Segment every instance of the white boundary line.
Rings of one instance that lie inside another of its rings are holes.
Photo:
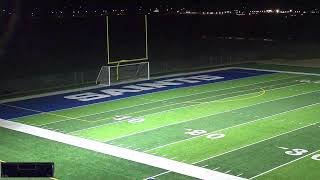
[[[197,161],[191,164],[197,164],[214,158],[230,153],[255,145],[260,143],[263,142],[279,137],[283,135],[285,135],[302,129],[310,127],[314,125],[319,124],[319,122],[317,122],[295,129],[294,129],[290,131],[283,133],[261,140],[254,143],[249,144],[235,149],[229,151],[216,155],[210,157],[199,161]],[[215,170],[216,170],[220,168],[219,166],[218,168],[212,169]],[[169,173],[169,171],[165,172],[168,173]],[[155,176],[159,176],[161,175],[157,175]],[[285,165],[284,163],[282,166]],[[250,178],[251,179],[255,177]],[[271,171],[270,169],[269,172]],[[162,174],[164,174],[163,172]]]
[[[239,67],[235,67],[233,68],[238,69],[253,70],[261,71],[272,72],[285,73],[290,74],[294,74],[309,75],[316,76],[320,76],[320,74],[312,73],[297,72],[289,71],[272,70],[268,69],[261,69],[251,68]]]
[[[252,70],[261,71],[273,72],[284,73],[294,74],[311,75],[315,75],[320,76],[319,74],[306,73],[294,72],[286,71],[268,70],[262,69],[248,68],[233,66],[235,67],[217,68],[219,69],[209,70],[199,71],[195,72],[185,73],[181,73],[169,75],[162,76],[154,78],[152,78],[152,80],[156,80],[157,79],[173,77],[185,75],[189,75],[202,73],[219,71],[223,70],[238,69]],[[28,96],[19,98],[16,98],[5,100],[0,101],[0,104],[3,103],[11,102],[35,98],[61,94],[73,92],[88,90],[106,87],[111,87],[109,86],[92,86],[94,87],[89,87],[77,89],[60,91],[56,92],[48,93],[37,95]],[[69,109],[73,109],[75,108],[88,106],[96,104],[105,103],[105,100],[104,102],[100,102],[84,105],[79,106],[75,107],[67,108],[61,110],[57,110],[51,111],[49,112],[54,112],[61,111]],[[124,84],[128,84],[126,83],[120,83],[116,85]],[[137,96],[141,96],[146,94],[142,94],[140,95],[135,95]],[[168,90],[163,90],[166,91],[172,90],[174,89],[170,89]],[[115,100],[111,100],[107,102],[110,102]],[[202,84],[200,85],[195,85],[198,86],[204,85]],[[126,98],[121,98],[124,99]]]
[[[28,134],[58,142],[101,153],[132,161],[143,164],[167,170],[171,171],[188,176],[201,179],[210,180],[218,179],[221,180],[243,180],[243,178],[238,177],[211,170],[188,164],[152,155],[119,147],[95,141],[73,136],[40,128],[22,124],[5,120],[0,119],[0,127],[1,127]]]
[[[270,70],[266,69],[261,69],[249,68],[233,66],[234,67],[217,68],[219,69],[209,70],[200,71],[185,73],[181,73],[169,75],[161,76],[149,79],[152,80],[157,80],[157,79],[173,77],[186,75],[190,75],[202,73],[213,72],[217,71],[235,69],[254,70],[259,71],[276,72],[281,73],[298,74],[309,75],[320,76],[320,74],[310,73],[295,72],[287,71]],[[22,97],[14,98],[3,100],[0,101],[0,103],[5,103],[17,101],[30,99],[44,97],[48,96],[57,95],[74,92],[89,90],[101,88],[106,87],[113,87],[111,86],[101,86],[97,85],[99,86],[93,86],[82,88],[67,90],[58,91],[54,92],[40,94],[38,95],[34,95]],[[98,103],[91,103],[93,104],[89,104],[89,105],[96,104]],[[122,84],[127,84],[127,83],[128,82],[124,83]],[[87,106],[88,105],[83,105],[83,106]],[[119,85],[123,83],[121,83],[120,84],[116,84]],[[67,108],[65,109],[69,109],[71,108]],[[78,106],[81,107],[83,107],[82,106]],[[97,102],[100,103],[102,102]]]
[[[124,107],[103,112],[100,112],[86,115],[77,117],[74,118],[79,118],[79,119],[90,116],[98,115],[102,114],[131,108],[149,104],[163,102],[175,99],[181,98],[203,94],[212,92],[216,92],[226,90],[246,87],[249,86],[258,85],[262,84],[276,81],[280,81],[300,78],[305,76],[295,76],[293,77],[289,77],[273,80],[264,81],[241,86],[235,86],[230,88],[226,88],[214,90],[204,91],[197,93],[193,93],[188,95],[180,96],[176,96],[176,97],[159,100],[157,100],[150,102],[140,104],[126,107]],[[41,112],[40,114],[49,113],[67,110],[68,109],[80,108],[81,107],[88,106],[101,103],[106,103],[111,101],[105,101],[107,102],[102,102],[86,105],[78,107],[68,108],[60,110],[51,111],[47,112],[43,112],[39,111],[37,112]],[[31,115],[22,116],[24,117],[22,118],[27,117],[34,116],[39,115],[39,114],[33,114]],[[17,117],[19,118],[13,118],[9,120],[11,120],[18,119],[22,117]],[[273,86],[277,85],[281,85],[279,84],[276,84]],[[138,98],[142,98],[142,99],[144,98],[140,97]],[[227,81],[222,81],[225,82]],[[192,86],[195,87],[197,86]],[[141,95],[136,95],[139,96]]]

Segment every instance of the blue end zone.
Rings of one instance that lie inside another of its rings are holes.
[[[268,74],[272,74],[274,72],[260,71],[256,70],[236,69],[229,69],[227,70],[215,71],[209,72],[190,75],[177,76],[173,77],[146,81],[108,87],[99,88],[91,90],[62,94],[31,99],[19,101],[8,103],[0,104],[0,118],[5,119],[11,119],[25,116],[30,115],[38,114],[41,112],[47,112],[60,110],[92,104],[102,102],[119,99],[145,94],[157,92],[171,89],[201,85],[218,82],[256,76]],[[220,76],[225,78],[211,81],[202,81],[198,83],[187,83],[180,85],[170,86],[146,91],[131,93],[126,93],[122,95],[117,96],[113,96],[106,98],[97,100],[89,101],[83,102],[85,101],[72,100],[64,98],[64,96],[72,95],[86,92],[101,93],[100,90],[109,89],[115,89],[130,85],[145,83],[151,83],[157,81],[165,80],[175,78],[183,78],[188,77],[196,76],[201,75]],[[17,107],[15,108],[11,106]]]

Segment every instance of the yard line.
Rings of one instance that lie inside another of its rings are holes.
[[[226,152],[210,157],[196,162],[191,163],[194,165],[195,165],[204,161],[218,157],[235,151],[260,143],[271,139],[279,137],[283,135],[288,134],[292,132],[297,131],[301,129],[305,128],[318,124],[319,122],[311,124],[310,124],[306,126],[292,130],[293,131],[290,131],[274,136],[260,141],[243,146]],[[220,167],[216,167],[218,168],[214,168],[213,171],[220,169]],[[166,172],[162,174],[165,174],[171,172],[169,171]],[[254,176],[256,177],[252,177],[249,179],[252,179],[259,176]],[[160,176],[160,174],[159,174],[155,176]],[[242,174],[238,175],[236,176],[241,176]],[[267,170],[267,172],[264,172],[264,174],[268,172]],[[262,173],[260,176],[263,175]],[[307,155],[312,155],[310,154],[309,154]],[[295,161],[298,159],[294,160]],[[316,153],[315,151],[314,153]],[[301,159],[300,157],[299,159]],[[283,164],[282,166],[284,166]],[[269,169],[269,173],[270,171]]]
[[[252,89],[248,89],[250,90],[238,91],[229,93],[221,94],[219,95],[202,98],[195,99],[178,103],[171,103],[167,105],[154,107],[155,108],[144,109],[146,110],[136,111],[131,113],[123,114],[124,115],[129,115],[137,113],[140,113],[156,109],[164,108],[165,107],[169,107],[173,105],[177,105],[184,104],[190,102],[206,99],[214,97],[216,97],[231,94],[248,91],[254,90]],[[66,121],[73,120],[75,119],[61,119],[63,120],[51,122],[38,125],[39,126],[41,126],[53,124]],[[113,118],[108,117],[108,118],[97,120],[84,120],[87,122],[91,123],[103,121],[107,120],[111,120]],[[109,125],[118,123],[126,121],[127,120],[120,120],[122,121],[116,121],[111,123],[107,123],[103,125],[109,124]],[[180,108],[192,106],[193,105],[186,105],[188,106],[184,106],[172,109],[171,110],[179,109]],[[267,86],[270,87],[279,85],[281,84],[276,84],[278,85]],[[197,103],[207,103],[205,102],[194,102]],[[149,113],[151,114],[147,114],[147,115],[156,114],[154,113]],[[158,112],[155,113],[164,112],[166,111],[164,111],[160,111]],[[238,96],[243,96],[244,95],[240,95]],[[255,89],[259,89],[261,88],[257,88]],[[207,102],[211,102],[213,101],[209,101]],[[265,92],[265,90],[262,91]],[[237,96],[233,96],[236,97],[238,97]],[[283,83],[286,84],[288,83]],[[252,93],[247,93],[250,94]],[[104,113],[99,113],[102,114]],[[223,99],[225,99],[224,97]],[[81,118],[83,118],[82,116]]]
[[[317,124],[319,124],[319,122],[315,122],[317,123],[313,123],[296,129],[274,136],[258,141],[257,142],[246,145],[232,150],[226,152],[213,156],[210,157],[193,163],[191,164],[196,164],[204,161],[218,157],[235,151],[246,148],[250,146],[256,145],[256,144],[270,140],[287,134],[300,130],[306,128],[313,126]]]
[[[237,127],[243,126],[249,124],[266,119],[272,117],[291,112],[299,110],[312,106],[320,104],[320,102],[318,103],[316,103],[301,107],[293,109],[279,113],[268,116],[262,118],[247,122],[225,128],[210,132],[209,132],[205,134],[192,137],[182,140],[174,142],[160,146],[144,151],[144,152],[148,152],[154,150],[169,146],[175,144],[180,143],[186,141],[192,140],[196,138],[198,138],[209,135],[213,133],[215,133],[226,130],[231,129]]]
[[[102,126],[108,126],[110,125],[125,122],[123,121],[118,121],[116,122],[110,123],[98,125],[99,126],[94,126],[87,128],[70,132],[68,133],[70,134],[83,131],[90,129],[98,128]],[[166,110],[153,113],[142,116],[139,116],[139,118],[142,118],[146,116],[158,114],[166,112],[174,111],[174,110],[186,108],[191,107],[198,105],[197,103],[196,105],[192,105],[184,106],[176,108]],[[218,100],[214,100],[201,103],[204,104],[206,104],[214,102],[218,102],[222,100],[223,99],[233,98],[243,96],[253,94],[258,92],[254,92],[254,93],[243,94],[235,96],[224,98]],[[268,90],[268,92],[275,90],[281,89],[285,88],[300,85],[305,83],[297,83],[292,85],[281,87]],[[315,92],[316,91],[312,91],[308,93]],[[203,117],[205,117],[212,116],[210,115],[206,116]],[[189,120],[187,121],[182,121],[185,122],[191,121]],[[246,107],[250,107],[248,106],[243,106]],[[231,112],[229,111],[224,111],[227,112]],[[178,122],[178,123],[182,123],[183,122]],[[300,94],[301,95],[305,93]],[[239,108],[237,109],[242,109],[240,108]],[[169,125],[174,125],[172,124],[171,124]],[[163,126],[161,127],[166,127],[164,126]],[[319,91],[318,89],[317,91]],[[240,92],[242,92],[241,90]],[[281,97],[280,99],[282,99]],[[267,102],[269,102],[268,100]],[[258,104],[260,104],[259,102]],[[223,111],[222,113],[224,113]],[[219,112],[218,114],[220,114]],[[201,118],[203,118],[202,116]],[[159,126],[158,128],[160,128]]]
[[[130,108],[144,105],[151,104],[157,102],[161,102],[176,99],[181,98],[203,94],[211,92],[223,91],[224,90],[240,88],[255,85],[262,84],[275,81],[279,81],[293,79],[299,78],[304,76],[306,75],[300,75],[302,76],[297,76],[293,77],[278,79],[274,80],[266,81],[255,83],[250,84],[241,86],[237,86],[229,88],[225,88],[216,90],[202,91],[198,93],[194,93],[189,95],[180,96],[176,96],[172,98],[170,98],[159,100],[157,101],[140,104],[139,105],[129,106],[112,110],[107,111],[98,113],[96,113],[84,116],[80,116],[80,118],[95,115],[100,114],[107,113],[120,110],[126,109],[130,109]],[[211,85],[209,84],[203,84],[202,86]],[[280,84],[282,84],[281,82]]]
[[[282,98],[272,100],[258,103],[246,106],[244,106],[240,108],[230,110],[221,112],[216,114],[213,114],[205,116],[199,117],[185,121],[173,123],[158,127],[141,131],[137,132],[122,136],[111,139],[107,141],[104,141],[107,143],[116,139],[119,139],[130,136],[137,134],[139,134],[150,131],[166,127],[170,126],[187,122],[193,121],[199,119],[221,114],[237,110],[242,109],[253,106],[257,105],[274,101],[290,98],[302,95],[311,93],[320,91],[320,90],[315,90],[317,91],[313,91],[299,94]]]
[[[32,135],[50,140],[66,144],[88,150],[104,154],[109,155],[143,164],[155,167],[162,169],[171,171],[191,177],[205,179],[212,179],[239,180],[244,179],[235,176],[222,173],[192,165],[148,154],[119,147],[110,145],[103,143],[82,138],[65,134],[44,129],[15,122],[0,119],[0,127]]]
[[[283,78],[274,80],[266,81],[255,83],[250,84],[242,86],[239,86],[217,90],[203,91],[199,93],[194,93],[189,95],[183,96],[177,96],[173,98],[169,98],[157,101],[155,102],[159,102],[166,101],[178,98],[186,97],[196,95],[210,92],[214,92],[219,91],[226,90],[230,89],[243,87],[266,83],[276,81],[280,81],[288,79],[294,79],[299,78],[304,76],[306,75],[302,75],[300,76],[296,76],[287,78]],[[112,110],[103,112],[95,113],[83,116],[75,117],[77,118],[81,118],[99,114],[107,113],[120,110],[127,109],[143,105],[151,104],[153,102],[149,103],[145,103],[137,105],[131,106],[129,106]],[[51,112],[56,112],[63,111],[69,109],[79,108],[80,107],[76,107],[72,108],[67,108],[62,110],[52,111],[49,112],[53,113]],[[106,101],[108,102],[92,103],[94,104],[84,105],[84,106],[88,106],[97,104],[110,102],[112,101]],[[204,84],[200,85],[196,85],[199,86],[203,86],[208,85],[210,84]],[[39,111],[37,112],[41,112],[40,114],[42,114],[46,112]],[[24,116],[22,117],[34,116],[36,115],[29,115],[28,116]],[[228,82],[229,81],[224,81],[220,83]],[[18,119],[19,118],[14,118],[10,120]],[[138,95],[141,96],[146,95],[144,94],[142,95]],[[171,89],[169,90],[173,90],[175,89]],[[82,107],[84,107],[83,106],[79,106]],[[40,115],[39,114],[35,114],[38,115]],[[181,87],[184,88],[186,87]],[[162,92],[164,91],[159,91]],[[248,78],[250,78],[249,76]],[[238,78],[237,80],[239,80]],[[195,87],[194,85],[193,87]]]
[[[231,94],[248,91],[252,90],[254,89],[248,89],[250,90],[237,91],[229,93],[221,94],[219,95],[202,98],[198,98],[193,100],[181,102],[179,103],[173,103],[166,105],[162,106],[158,106],[154,108],[144,109],[146,110],[137,111],[132,113],[122,114],[125,115],[129,115],[137,113],[139,113],[152,110],[155,109],[172,106],[173,105],[184,104],[184,103],[196,101],[210,98],[215,97]],[[185,96],[181,96],[173,98],[169,98],[165,100],[156,101],[159,102],[180,98],[202,94],[210,92],[214,92],[219,91],[230,89],[234,89],[242,87],[251,86],[255,84],[264,84],[262,83],[254,83],[252,84],[243,86],[228,88],[218,90],[208,91],[203,92],[199,93],[192,94]],[[104,113],[117,111],[123,109],[129,109],[132,107],[136,107],[141,105],[136,105],[135,106],[127,107],[122,108],[108,111],[100,113],[93,114],[85,116],[81,116],[77,118],[81,118],[99,114],[104,114]],[[68,121],[71,119],[61,119],[63,120],[46,123],[39,125],[40,126],[44,125],[48,125],[66,121]],[[105,119],[94,120],[94,121],[86,120],[84,120],[88,122],[91,123],[108,120],[112,119],[110,118],[103,118]],[[284,82],[286,83],[280,83],[268,86],[266,87],[271,87],[280,85],[284,84],[288,84],[288,82]],[[121,121],[116,121],[118,122],[108,123],[105,124],[111,124],[123,122]],[[151,103],[147,103],[141,104],[143,105],[155,103],[153,102]],[[296,77],[292,77],[290,78],[283,78],[285,79],[298,78]],[[275,81],[281,81],[279,80],[272,80]],[[147,114],[149,115],[153,114],[152,112],[151,114]],[[254,88],[257,89],[261,89],[259,88]],[[174,108],[177,109],[179,108]]]
[[[304,158],[317,153],[320,152],[320,150],[316,150],[318,151],[315,151],[311,153],[308,154],[296,159],[281,165],[276,167],[264,172],[250,178],[248,179],[253,179],[257,177],[261,176],[270,172],[279,168],[283,167],[292,163],[300,160]]]
[[[42,114],[46,114],[55,116],[65,118],[72,119],[72,120],[87,121],[85,120],[84,120],[77,118],[70,117],[62,115],[56,114],[49,112],[44,112],[32,109],[22,107],[6,104],[1,104],[1,105],[14,108],[16,109],[20,109],[36,112],[40,112]]]
[[[139,113],[156,109],[167,107],[174,105],[177,105],[189,103],[198,103],[202,104],[203,103],[207,103],[217,101],[219,102],[221,100],[216,100],[204,102],[195,102],[193,101],[197,101],[221,96],[226,95],[242,92],[254,90],[258,90],[261,89],[262,91],[262,93],[257,96],[260,96],[265,93],[265,90],[262,88],[255,88],[253,89],[245,90],[222,94],[214,96],[212,96],[201,98],[185,101],[177,103],[172,103],[167,105],[155,107],[156,108],[151,108],[139,111],[137,111],[132,113],[122,114],[125,115],[129,115],[137,113]],[[97,122],[110,119],[111,118],[104,118],[106,119],[95,120],[91,122]],[[281,84],[279,84],[270,86],[267,87],[271,87],[279,85]],[[193,106],[191,105],[187,105],[189,106],[185,106],[182,108],[186,107]],[[243,96],[248,94],[241,94],[243,95],[239,95],[239,96]],[[178,108],[173,108],[175,109],[179,109],[180,107]],[[250,94],[254,94],[252,93],[247,93]],[[222,99],[223,102],[223,99],[227,99],[225,98]],[[118,121],[116,122],[120,122],[122,121]],[[143,117],[147,115],[142,116]],[[286,84],[288,83],[283,83]],[[256,93],[258,92],[253,92]],[[233,96],[236,97],[238,96]],[[254,97],[249,97],[252,98]],[[164,111],[159,111],[162,112]],[[149,115],[151,114],[146,114]],[[302,84],[301,82],[300,84]],[[230,98],[229,96],[228,98]]]

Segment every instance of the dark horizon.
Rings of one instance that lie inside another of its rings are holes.
[[[228,9],[237,8],[292,8],[311,9],[320,8],[320,1],[310,0],[306,1],[296,0],[227,0],[229,1],[221,0],[217,0],[213,1],[207,0],[184,0],[183,3],[181,1],[159,0],[154,0],[150,1],[144,0],[113,0],[109,1],[95,0],[50,0],[46,1],[40,0],[31,0],[27,1],[17,0],[6,0],[2,2],[2,7],[5,8],[12,7],[15,1],[20,1],[25,8],[53,8],[74,7],[85,6],[93,8],[133,8],[138,6],[142,6],[147,8],[152,7],[157,7],[161,5],[166,5],[175,8],[204,8],[221,9],[230,8]]]

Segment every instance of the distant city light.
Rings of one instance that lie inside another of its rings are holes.
[[[262,14],[266,14],[283,16],[287,17],[294,16],[304,16],[311,15],[315,16],[320,15],[320,10],[316,8],[308,10],[302,9],[286,9],[280,8],[248,9],[245,5],[237,9],[227,9],[221,10],[218,9],[214,10],[207,7],[202,9],[198,8],[187,9],[184,7],[172,7],[168,4],[161,4],[157,7],[146,7],[142,4],[129,8],[115,8],[109,9],[93,8],[89,6],[83,5],[71,6],[64,5],[63,7],[54,9],[47,9],[35,8],[30,11],[30,16],[34,16],[39,17],[43,16],[62,17],[71,16],[75,17],[98,16],[104,16],[109,14],[118,15],[124,15],[133,13],[142,14],[161,14],[165,15],[186,14],[209,16],[228,16],[232,15],[237,16],[254,16]],[[16,12],[12,9],[8,9],[0,8],[0,15],[5,16]]]

